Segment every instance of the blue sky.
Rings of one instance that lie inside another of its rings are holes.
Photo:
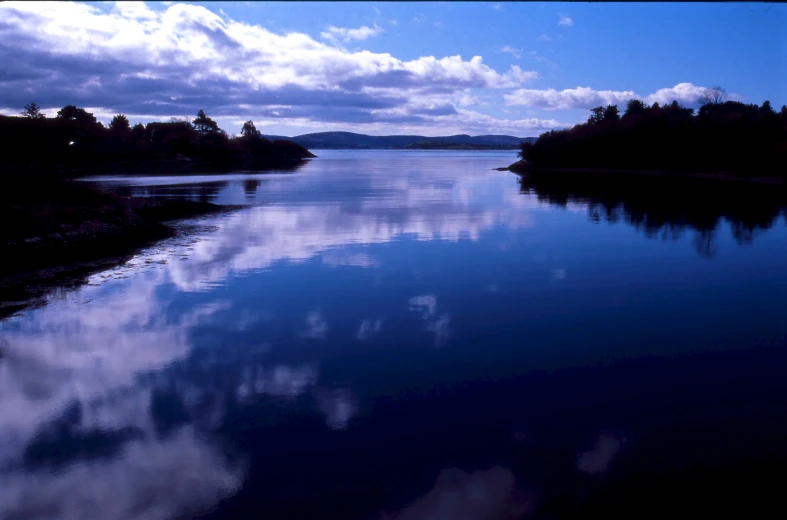
[[[427,135],[503,133],[527,137],[585,120],[590,107],[636,98],[695,106],[703,88],[721,84],[735,99],[758,104],[768,98],[776,108],[787,102],[787,5],[748,3],[689,4],[673,3],[368,3],[270,2],[26,3],[4,2],[0,4],[0,61],[9,65],[0,69],[0,113],[18,113],[25,104],[35,100],[50,115],[67,103],[90,108],[102,121],[121,111],[134,122],[193,116],[201,107],[231,133],[238,132],[243,121],[251,119],[264,133],[290,135],[316,131],[345,130],[379,135],[413,133]]]

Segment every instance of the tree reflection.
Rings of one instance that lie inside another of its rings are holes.
[[[721,222],[727,222],[732,229],[732,235],[739,245],[750,244],[758,234],[771,228],[787,207],[787,191],[783,187],[748,185],[717,184],[711,181],[628,178],[624,175],[601,178],[590,174],[527,174],[521,177],[520,184],[522,193],[535,194],[539,201],[564,208],[570,203],[579,203],[587,205],[589,220],[596,222],[603,220],[613,223],[622,220],[650,238],[660,238],[664,240],[678,240],[687,229],[695,232],[692,242],[698,254],[709,257],[716,255],[718,230]]]

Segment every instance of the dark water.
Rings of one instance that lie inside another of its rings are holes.
[[[634,518],[693,497],[695,509],[740,507],[745,512],[782,495],[787,455],[787,221],[783,208],[764,196],[759,204],[711,203],[697,193],[679,207],[663,197],[573,193],[560,186],[522,186],[514,174],[489,170],[513,162],[515,152],[321,152],[319,158],[293,172],[267,175],[105,178],[100,183],[128,194],[189,197],[223,203],[251,203],[249,209],[185,223],[186,236],[159,244],[118,268],[91,276],[90,285],[51,298],[51,303],[0,323],[0,518],[40,519],[216,518],[376,518],[402,510],[400,518],[555,518],[601,511],[608,517]]]

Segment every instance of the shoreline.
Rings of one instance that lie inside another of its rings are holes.
[[[707,172],[673,172],[661,170],[644,170],[601,168],[557,168],[529,167],[520,160],[506,167],[497,168],[498,171],[510,171],[520,176],[537,174],[556,174],[566,176],[595,176],[608,179],[612,177],[641,178],[672,180],[707,180],[730,184],[762,185],[780,187],[787,187],[787,177],[745,177],[726,172],[713,173]]]
[[[179,236],[178,226],[171,225],[182,220],[242,209],[247,205],[224,205],[188,200],[121,196],[106,190],[77,181],[50,178],[48,183],[43,179],[19,182],[0,197],[0,212],[5,221],[14,224],[3,227],[0,243],[0,255],[3,259],[0,276],[0,319],[44,297],[54,285],[80,286],[91,273],[125,262],[137,252],[165,239]]]

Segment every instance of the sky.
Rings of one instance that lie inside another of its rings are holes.
[[[243,122],[251,119],[262,133],[289,136],[322,131],[349,131],[378,135],[505,134],[526,137],[585,121],[592,106],[624,103],[631,98],[695,106],[704,88],[721,85],[732,99],[759,104],[768,99],[776,109],[787,103],[787,5],[762,3],[635,3],[391,2],[86,2],[1,2],[0,7],[0,114],[17,115],[29,102],[36,102],[50,118],[67,103],[86,108],[107,123],[115,113],[124,113],[132,123],[194,117],[201,108],[231,135],[239,132]]]

